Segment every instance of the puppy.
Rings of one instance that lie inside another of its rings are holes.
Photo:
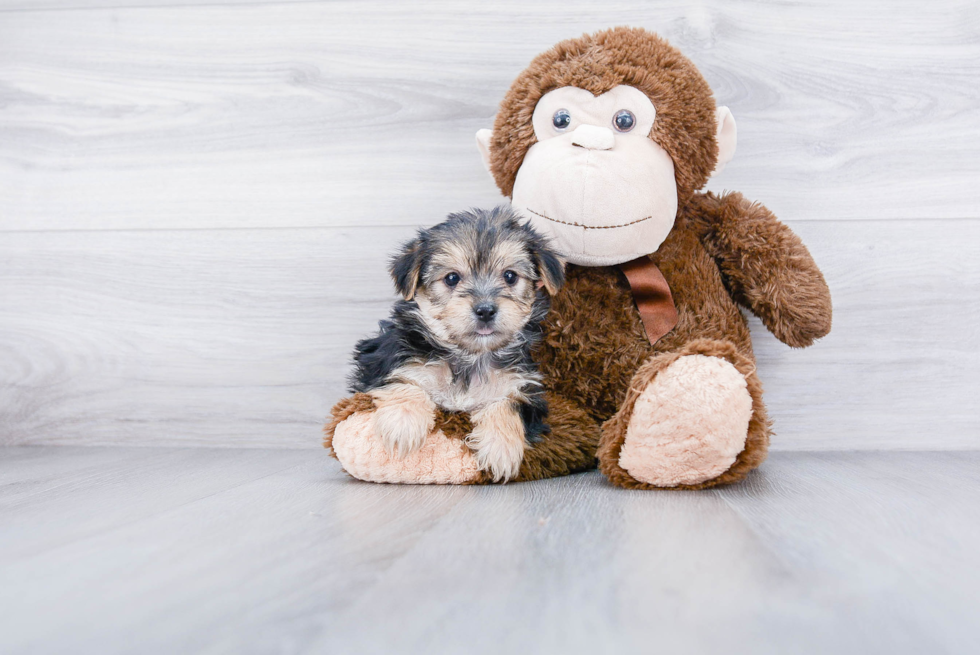
[[[466,440],[482,470],[489,471],[495,481],[507,481],[518,474],[526,446],[547,432],[547,408],[538,371],[530,352],[541,336],[540,324],[549,310],[551,297],[564,282],[564,263],[548,246],[547,241],[507,207],[451,214],[443,223],[421,231],[391,260],[390,273],[403,299],[395,303],[389,320],[381,322],[378,335],[358,342],[354,355],[355,369],[350,380],[350,391],[371,393],[376,403],[375,429],[389,453],[400,458],[420,448],[433,429],[435,408],[470,413],[474,428]]]

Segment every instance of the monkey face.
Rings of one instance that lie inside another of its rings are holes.
[[[532,122],[537,142],[529,149],[515,179],[512,198],[515,209],[520,210],[535,228],[550,236],[557,250],[573,263],[584,265],[613,265],[656,251],[673,226],[678,202],[673,162],[667,152],[650,137],[657,112],[649,98],[636,88],[620,85],[598,96],[577,87],[563,87],[544,94],[535,107]]]
[[[686,203],[735,154],[736,128],[729,109],[716,106],[709,86],[692,62],[660,37],[641,28],[619,27],[564,41],[537,56],[515,80],[501,104],[492,130],[477,131],[477,141],[485,164],[501,191],[532,224],[552,237],[560,252],[579,265],[610,265],[655,252],[671,229],[678,205]]]

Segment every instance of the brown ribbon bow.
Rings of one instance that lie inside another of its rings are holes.
[[[648,257],[644,256],[619,265],[628,280],[634,299],[650,343],[654,344],[676,326],[678,316],[667,281],[660,270]]]

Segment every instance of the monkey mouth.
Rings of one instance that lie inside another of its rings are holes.
[[[627,227],[649,220],[654,217],[649,216],[626,223],[618,225],[612,225],[590,226],[574,222],[565,221],[553,218],[529,208],[525,208],[528,212],[552,222],[565,225],[579,227],[586,230],[605,229],[613,229]]]

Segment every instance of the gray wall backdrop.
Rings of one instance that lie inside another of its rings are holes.
[[[472,135],[488,125],[507,86],[532,57],[561,39],[621,23],[647,27],[668,38],[694,60],[739,124],[739,152],[711,188],[739,190],[769,207],[803,237],[828,278],[835,300],[834,332],[811,349],[793,352],[752,321],[761,373],[776,426],[775,449],[976,448],[980,445],[980,15],[976,1],[682,2],[215,2],[193,6],[182,0],[0,0],[0,444],[94,444],[318,447],[323,418],[343,390],[346,361],[353,341],[371,331],[393,298],[383,265],[390,250],[418,225],[438,222],[448,211],[502,201],[480,162]]]

